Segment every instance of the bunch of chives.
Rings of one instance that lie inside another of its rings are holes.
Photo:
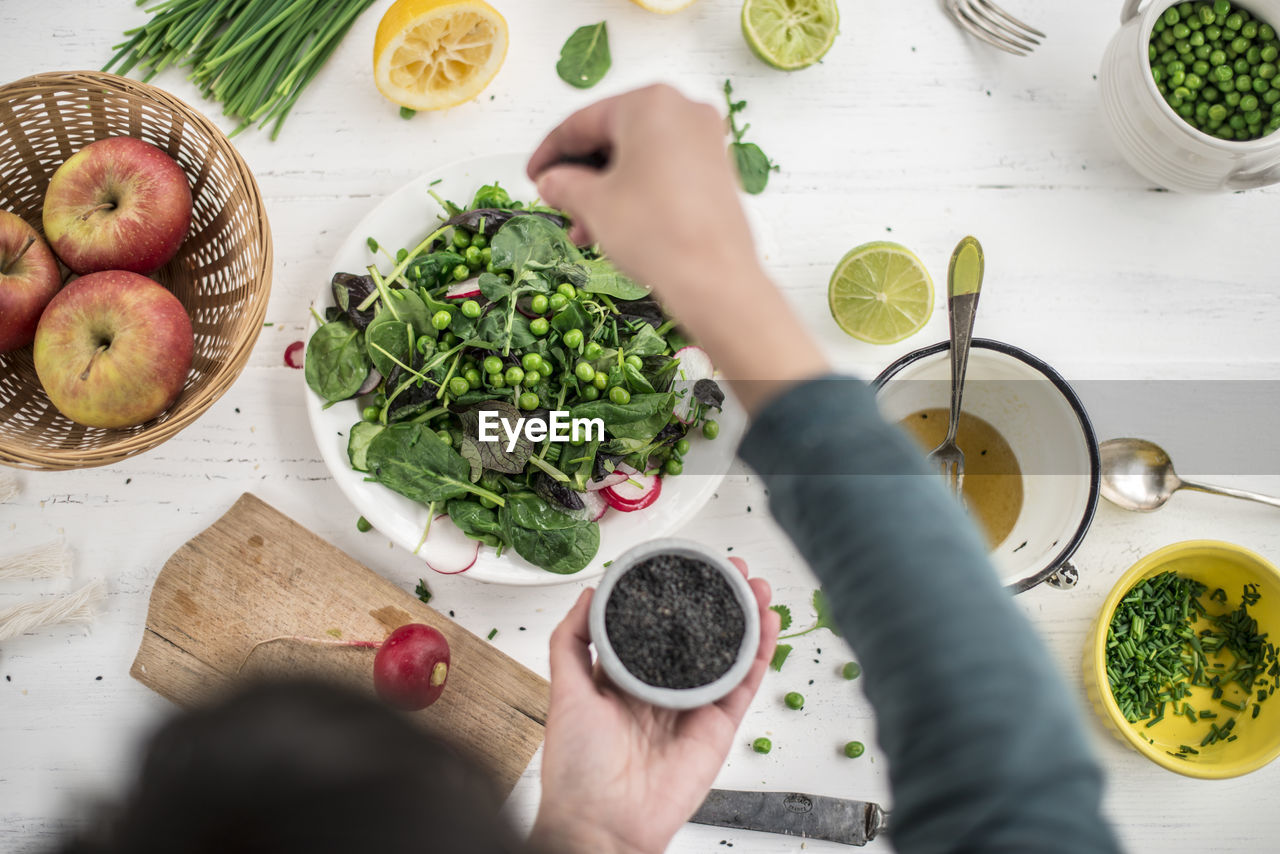
[[[147,82],[169,66],[191,68],[189,75],[205,97],[221,102],[225,114],[240,122],[232,135],[257,122],[272,125],[271,138],[275,139],[292,107],[360,15],[374,0],[163,0],[148,9],[152,17],[146,24],[125,33],[126,41],[116,46],[117,52],[102,70],[126,75],[137,69]]]

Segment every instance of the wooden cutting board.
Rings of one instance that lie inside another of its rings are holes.
[[[412,716],[430,730],[467,749],[491,770],[505,798],[543,741],[549,687],[545,680],[254,496],[247,493],[216,523],[179,548],[163,567],[151,595],[145,633],[130,675],[182,707],[200,703],[244,678],[309,675],[352,686],[371,694],[374,650],[315,645],[288,640],[253,647],[260,641],[286,634],[322,639],[379,640],[404,623],[421,622],[439,629],[450,643],[452,664],[445,692],[433,706]]]

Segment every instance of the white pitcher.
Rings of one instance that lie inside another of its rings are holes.
[[[1107,47],[1099,76],[1104,113],[1114,141],[1128,162],[1139,172],[1162,187],[1179,192],[1202,193],[1252,189],[1280,182],[1280,130],[1254,141],[1226,141],[1197,130],[1174,111],[1159,92],[1151,72],[1149,57],[1149,38],[1158,17],[1177,3],[1170,0],[1127,0],[1121,15],[1122,26]],[[1280,29],[1280,0],[1249,0],[1245,3],[1235,3],[1259,19]]]

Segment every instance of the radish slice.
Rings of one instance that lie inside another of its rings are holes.
[[[593,493],[626,481],[628,476],[625,472],[619,470],[608,474],[597,480],[589,481],[585,486],[587,493]]]
[[[461,573],[471,568],[478,558],[480,542],[469,538],[447,515],[440,515],[433,519],[429,533],[422,547],[422,553],[425,561],[430,568],[438,573],[448,575]]]
[[[624,512],[631,512],[649,507],[656,501],[661,492],[661,478],[655,475],[632,474],[623,483],[603,489],[601,493],[610,506]]]
[[[370,393],[377,388],[383,378],[381,374],[375,369],[371,368],[369,373],[366,379],[357,392],[356,396],[362,396]]]
[[[696,346],[689,346],[681,349],[674,354],[679,361],[673,391],[683,392],[674,409],[674,415],[683,424],[691,424],[696,409],[696,401],[693,396],[693,387],[699,379],[713,379],[714,367],[706,351]]]
[[[301,341],[296,341],[288,345],[284,353],[284,361],[285,365],[291,368],[298,369],[304,368],[304,357],[305,343]]]
[[[476,298],[481,296],[481,292],[478,285],[478,280],[467,280],[450,286],[446,293],[446,299],[463,299]]]

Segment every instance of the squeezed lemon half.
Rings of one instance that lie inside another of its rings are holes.
[[[375,83],[384,96],[403,107],[419,110],[438,110],[458,105],[476,96],[490,83],[504,61],[509,41],[507,23],[500,13],[483,0],[398,0],[385,13],[377,29],[373,55]]]

